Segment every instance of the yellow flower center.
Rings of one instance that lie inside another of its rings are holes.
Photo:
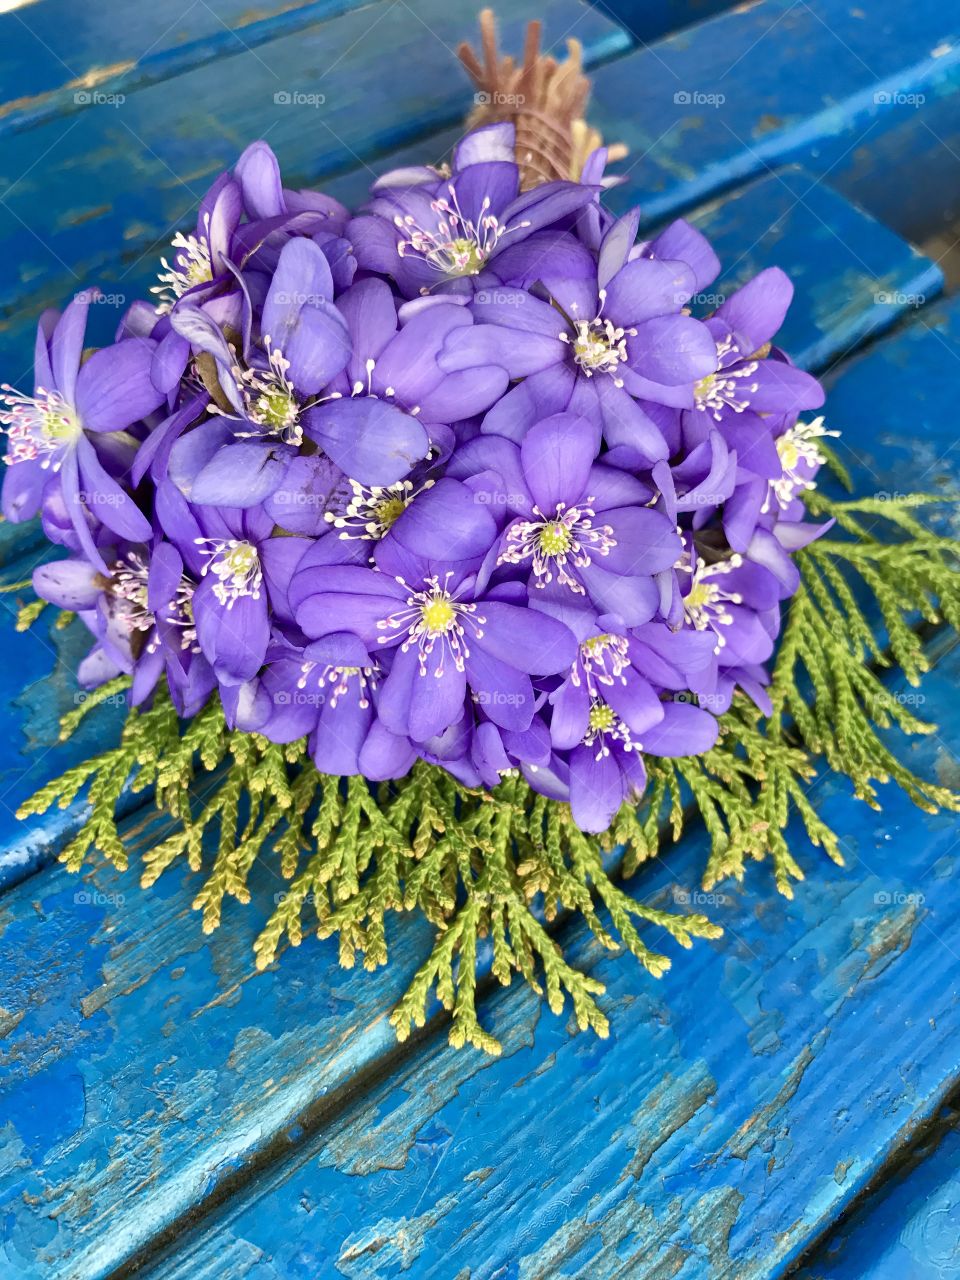
[[[709,400],[715,380],[715,374],[708,374],[697,382],[694,387],[694,394],[695,400],[698,405]]]
[[[587,639],[583,642],[581,647],[585,656],[592,657],[596,657],[603,653],[614,638],[609,634],[604,633]]]
[[[539,536],[540,548],[544,555],[551,556],[556,556],[568,551],[571,545],[571,535],[570,530],[565,524],[558,522],[551,522],[544,525]]]
[[[391,497],[376,505],[375,510],[375,518],[384,532],[388,531],[399,517],[406,509],[408,502],[404,497]]]
[[[801,455],[796,442],[789,433],[777,439],[776,444],[777,451],[784,471],[790,472],[795,470],[800,461]]]
[[[421,616],[428,635],[436,636],[443,634],[451,629],[455,622],[456,615],[454,608],[449,599],[440,597],[431,599],[421,607]]]
[[[613,728],[615,721],[615,714],[611,707],[603,703],[598,703],[591,708],[589,716],[589,727],[591,731],[598,732],[608,731]]]

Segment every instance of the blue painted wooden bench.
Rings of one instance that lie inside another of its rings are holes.
[[[55,859],[79,819],[74,811],[19,825],[16,803],[73,760],[117,736],[123,709],[101,707],[71,743],[57,743],[58,717],[74,705],[82,635],[43,627],[14,632],[16,592],[0,596],[0,690],[8,730],[0,739],[0,1277],[267,1277],[780,1277],[797,1263],[802,1280],[940,1276],[958,1257],[956,1093],[960,1088],[959,821],[924,817],[891,793],[879,815],[854,804],[836,777],[819,776],[811,793],[842,838],[847,870],[813,861],[793,903],[779,898],[761,869],[704,903],[727,933],[699,946],[658,983],[566,925],[568,945],[607,984],[611,1039],[579,1037],[520,988],[488,992],[483,1014],[505,1045],[499,1061],[447,1048],[442,1015],[400,1047],[385,1016],[424,956],[428,932],[414,920],[393,932],[390,967],[373,975],[339,970],[333,943],[310,940],[255,977],[250,947],[281,886],[265,865],[255,869],[253,903],[228,912],[219,933],[200,933],[189,872],[173,870],[143,893],[136,854],[162,838],[166,823],[138,796],[126,804],[131,870],[97,866],[74,878]],[[527,18],[542,16],[549,41],[580,37],[594,72],[596,123],[632,148],[618,202],[643,200],[649,226],[683,210],[711,236],[726,266],[719,293],[773,262],[795,277],[798,299],[782,339],[800,363],[827,375],[829,413],[862,493],[958,486],[953,407],[960,370],[960,301],[940,300],[942,272],[906,241],[940,233],[955,214],[956,174],[946,163],[960,119],[960,17],[932,0],[872,5],[870,16],[837,0],[761,3],[520,0],[504,8],[503,38],[514,45]],[[158,248],[247,139],[265,133],[294,182],[317,182],[355,202],[385,158],[440,159],[455,137],[466,94],[450,49],[473,29],[474,7],[459,0],[326,0],[196,5],[41,0],[0,15],[0,366],[14,383],[29,364],[36,313],[90,278],[125,300],[151,284]],[[932,634],[933,671],[921,691],[942,730],[913,748],[917,767],[958,783],[960,656]],[[704,844],[692,831],[669,856],[630,881],[631,893],[664,904],[698,879]],[[0,525],[2,581],[23,582],[44,550],[34,529]],[[282,108],[273,95],[293,88],[325,95],[324,110]],[[105,305],[95,319],[109,333],[117,311]]]

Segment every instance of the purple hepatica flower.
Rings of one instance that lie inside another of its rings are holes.
[[[518,517],[508,525],[499,543],[498,564],[529,566],[531,603],[549,613],[569,607],[570,592],[590,601],[598,613],[618,616],[626,626],[640,625],[656,615],[660,595],[653,575],[673,567],[683,547],[668,517],[644,505],[651,491],[626,473],[594,463],[599,443],[597,428],[581,417],[570,413],[551,416],[530,429],[519,449],[522,484],[513,483],[517,493],[504,495]]]
[[[131,703],[138,707],[150,696],[165,669],[174,700],[181,714],[192,715],[203,705],[216,683],[211,669],[199,653],[192,615],[193,583],[185,577],[181,558],[170,544],[163,544],[149,553],[143,548],[128,547],[111,563],[109,574],[104,575],[86,561],[72,558],[43,565],[34,570],[34,585],[38,595],[62,608],[74,610],[98,641],[79,668],[82,684],[99,684],[121,672],[133,675]]]
[[[470,306],[479,324],[450,336],[439,363],[450,372],[483,363],[500,365],[514,378],[526,379],[499,402],[484,421],[483,430],[517,439],[544,413],[570,410],[600,422],[609,447],[628,446],[647,464],[667,457],[670,449],[653,413],[643,408],[636,400],[671,406],[693,405],[693,384],[716,367],[715,343],[704,323],[680,311],[697,287],[698,275],[687,263],[640,256],[614,269],[608,256],[598,268],[586,248],[577,249],[584,263],[558,277],[541,273],[539,288],[549,293],[549,303],[522,289],[490,289],[478,294]]]
[[[61,498],[79,550],[104,572],[107,566],[91,532],[90,517],[119,537],[131,542],[146,540],[152,532],[148,521],[111,471],[112,451],[122,466],[123,445],[135,446],[135,441],[121,433],[160,406],[163,397],[150,380],[150,368],[155,344],[147,339],[126,339],[100,350],[81,363],[89,296],[78,295],[59,318],[48,311],[39,324],[35,352],[35,391],[27,397],[4,385],[0,421],[6,428],[10,443],[4,460],[10,467],[4,480],[2,500],[4,516],[16,523],[36,515],[48,495]],[[102,436],[99,449],[93,441]]]
[[[774,575],[765,566],[735,554],[708,564],[700,555],[693,562],[688,552],[685,558],[689,581],[683,597],[684,623],[695,630],[714,634],[714,653],[729,665],[763,663],[772,653],[774,639],[779,629],[779,601],[781,593]]]
[[[268,593],[267,566],[273,522],[259,507],[243,511],[211,507],[184,507],[171,509],[177,528],[166,531],[181,552],[191,574],[198,580],[192,603],[198,646],[213,668],[221,685],[236,685],[252,679],[262,666],[271,636],[271,608],[284,607],[283,591],[278,589],[276,603]]]
[[[747,553],[759,530],[773,531],[780,538],[779,529],[783,528],[782,542],[790,551],[796,550],[826,531],[829,525],[817,526],[803,524],[808,533],[790,532],[784,526],[803,523],[806,509],[801,499],[802,492],[815,487],[815,476],[825,461],[816,441],[839,433],[824,429],[822,416],[808,422],[797,422],[793,414],[774,419],[769,431],[768,447],[772,450],[774,461],[762,475],[739,472],[737,485],[724,506],[723,523],[725,536],[732,547]]]
[[[332,197],[309,190],[291,190],[283,187],[278,163],[275,154],[265,142],[261,140],[249,145],[237,161],[233,175],[240,188],[243,207],[251,221],[242,233],[247,252],[252,252],[264,243],[265,235],[276,241],[275,228],[283,228],[289,234],[313,235],[325,232],[339,237],[346,226],[349,215],[347,209]]]
[[[360,266],[392,277],[403,295],[410,299],[436,291],[470,294],[487,283],[500,283],[531,261],[549,261],[555,244],[553,236],[541,241],[537,233],[569,217],[591,201],[594,189],[574,182],[550,182],[520,194],[519,169],[507,145],[513,126],[499,125],[468,135],[456,149],[452,174],[448,179],[423,168],[391,174],[373,187],[370,213],[354,219],[347,228]],[[512,250],[509,268],[502,255]]]
[[[742,464],[767,477],[774,462],[769,435],[758,415],[783,415],[819,407],[824,401],[823,389],[813,376],[791,365],[782,354],[770,349],[769,343],[780,327],[794,293],[788,277],[778,268],[767,268],[727,299],[707,322],[716,346],[714,369],[700,378],[694,389],[694,406],[683,414],[684,441],[689,448],[707,438],[710,430],[717,424],[732,448],[736,449]]]
[[[525,730],[533,719],[535,700],[530,678],[567,670],[575,655],[576,641],[565,625],[479,589],[475,573],[469,571],[469,562],[447,563],[423,558],[394,545],[389,551],[389,573],[350,565],[312,570],[312,591],[297,610],[297,622],[308,637],[319,637],[348,626],[374,652],[382,652],[392,665],[378,697],[379,718],[389,732],[421,744],[450,728],[460,718],[468,685],[488,719],[509,729]]]
[[[248,353],[248,368],[241,370],[221,333],[198,311],[179,313],[174,322],[200,348],[216,356],[222,386],[236,413],[184,436],[173,449],[171,467],[184,491],[196,502],[249,508],[271,497],[285,481],[292,462],[300,469],[292,487],[315,486],[317,469],[330,470],[323,459],[305,463],[298,455],[307,435],[339,470],[362,485],[386,486],[401,480],[428,451],[429,437],[413,413],[404,412],[391,398],[396,389],[385,381],[382,400],[370,382],[374,360],[367,359],[367,385],[355,382],[348,398],[339,389],[338,375],[351,364],[351,332],[343,313],[329,301],[333,286],[328,263],[316,244],[297,238],[284,247],[264,305],[261,323],[266,356]],[[389,346],[382,362],[385,374],[413,393],[442,378],[439,370],[429,368],[430,349],[423,332],[443,318],[430,313],[418,325],[416,317]],[[390,318],[396,327],[396,310],[387,290]],[[311,400],[325,386],[334,388],[325,397]],[[459,318],[461,309],[445,308]],[[489,398],[499,393],[495,382]],[[348,303],[346,314],[356,318]]]
[[[374,695],[383,673],[357,636],[345,632],[330,634],[301,649],[285,642],[272,644],[266,655],[266,664],[253,695],[238,717],[238,727],[260,733],[275,742],[288,743],[302,737],[309,737],[309,750],[319,771],[336,776],[354,775],[360,772],[359,757],[374,719]]]
[[[417,418],[428,434],[434,447],[451,445],[447,424],[484,412],[504,393],[508,381],[506,373],[497,366],[482,366],[452,375],[442,371],[437,360],[449,334],[474,323],[467,308],[443,297],[407,304],[399,308],[386,282],[372,278],[359,281],[339,297],[337,305],[345,318],[350,334],[350,360],[327,389],[330,396],[363,400],[372,398]],[[338,407],[327,401],[310,415],[321,431],[326,418],[334,418]],[[376,411],[376,404],[366,406],[365,413]],[[362,480],[354,471],[352,477]]]
[[[605,831],[626,798],[639,798],[647,783],[642,753],[666,755],[700,754],[715,742],[718,728],[713,717],[701,709],[661,699],[656,688],[639,670],[634,661],[645,657],[645,650],[625,635],[595,633],[582,642],[568,678],[549,698],[553,708],[551,735],[554,750],[569,751],[569,797],[575,822],[586,831]]]
[[[227,262],[232,261],[234,236],[243,212],[240,185],[225,172],[216,181],[201,202],[195,232],[188,234],[178,232],[172,242],[172,262],[165,258],[161,260],[164,270],[159,276],[159,284],[150,291],[158,296],[156,311],[162,315],[168,313],[186,296],[194,305],[205,300],[208,294],[228,276]]]

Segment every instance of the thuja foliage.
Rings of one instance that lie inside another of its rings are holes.
[[[119,744],[71,768],[24,804],[22,816],[69,805],[86,789],[87,818],[60,858],[74,870],[95,850],[123,869],[129,858],[115,814],[123,790],[152,791],[154,803],[170,817],[167,832],[142,857],[145,886],[181,857],[203,878],[194,901],[207,932],[218,927],[226,898],[249,901],[248,876],[256,859],[267,858],[286,886],[255,945],[257,967],[268,967],[285,944],[298,945],[307,929],[338,940],[341,965],[375,968],[386,962],[389,915],[420,911],[433,928],[433,947],[391,1015],[399,1038],[426,1019],[432,992],[451,1014],[450,1040],[496,1052],[499,1045],[477,1020],[477,981],[486,968],[504,986],[519,974],[559,1013],[569,997],[578,1026],[607,1034],[599,980],[570,964],[555,936],[558,918],[577,914],[603,948],[626,948],[655,976],[671,964],[641,936],[644,927],[688,947],[696,937],[715,937],[721,931],[703,915],[666,911],[627,893],[622,882],[696,820],[708,834],[704,884],[743,874],[746,860],[768,858],[782,893],[802,874],[784,830],[798,816],[811,842],[840,863],[839,839],[818,815],[807,794],[818,761],[850,779],[855,796],[878,808],[876,785],[892,780],[923,810],[960,807],[954,793],[914,775],[886,744],[881,733],[893,725],[912,735],[932,732],[883,682],[893,666],[914,686],[928,666],[918,622],[960,628],[959,543],[930,532],[915,512],[935,498],[833,501],[817,491],[807,495],[812,514],[836,520],[830,533],[797,554],[803,585],[791,602],[772,679],[773,713],[766,717],[740,694],[721,719],[721,736],[712,750],[698,757],[647,760],[650,784],[640,809],[624,806],[605,837],[586,836],[573,824],[568,807],[536,794],[517,776],[490,792],[467,790],[445,772],[421,762],[401,781],[377,785],[320,775],[308,762],[305,741],[279,746],[258,735],[229,731],[216,700],[187,723],[179,721],[167,695],[128,715]],[[125,677],[102,686],[62,721],[66,738],[95,707],[123,693]]]

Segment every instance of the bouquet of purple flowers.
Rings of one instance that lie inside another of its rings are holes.
[[[87,688],[129,686],[131,719],[124,745],[156,736],[156,716],[165,716],[180,754],[194,724],[214,725],[211,741],[252,743],[271,780],[259,790],[248,774],[249,805],[286,788],[297,853],[340,848],[341,864],[302,883],[333,884],[345,856],[354,870],[319,913],[322,932],[345,931],[347,955],[369,946],[370,886],[382,865],[384,821],[409,847],[392,896],[408,908],[426,894],[442,927],[462,915],[496,850],[476,834],[453,874],[433,856],[508,789],[504,902],[515,889],[530,921],[487,907],[469,927],[524,972],[532,929],[602,881],[626,899],[595,850],[629,838],[637,862],[648,854],[665,801],[676,811],[691,796],[708,818],[726,815],[716,874],[772,848],[786,817],[757,834],[757,804],[783,805],[808,767],[798,739],[774,799],[748,792],[747,780],[764,781],[758,725],[795,715],[786,687],[771,700],[772,661],[787,603],[801,588],[802,562],[839,513],[812,491],[827,448],[821,385],[772,343],[791,301],[792,283],[776,266],[763,271],[708,314],[701,303],[721,269],[709,242],[684,219],[644,238],[638,208],[616,218],[604,208],[606,149],[596,145],[576,172],[551,177],[517,141],[517,119],[490,120],[465,134],[448,165],[386,172],[359,213],[318,192],[284,189],[274,153],[258,141],[209,189],[192,232],[177,235],[151,302],[130,306],[111,346],[84,351],[89,293],[39,320],[33,393],[4,388],[1,418],[9,438],[1,504],[9,521],[40,517],[47,538],[67,553],[35,570],[38,597],[77,615],[94,637],[80,677]],[[250,866],[250,826],[229,829],[221,812],[220,860]],[[312,811],[341,805],[318,839],[303,834]],[[163,794],[162,771],[134,753],[127,763]],[[681,940],[712,927],[695,915],[666,926]],[[198,818],[175,808],[199,866]],[[592,989],[561,973],[581,1015]],[[285,904],[271,939],[299,933]],[[564,852],[549,833],[562,813]],[[363,898],[364,927],[348,909]],[[830,847],[812,812],[807,826]]]

